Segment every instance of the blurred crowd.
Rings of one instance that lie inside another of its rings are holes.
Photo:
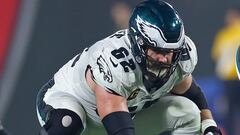
[[[216,35],[213,43],[212,52],[212,57],[215,62],[216,68],[215,66],[216,75],[221,81],[223,84],[223,93],[218,104],[219,108],[217,113],[222,117],[220,117],[223,121],[223,126],[225,127],[227,134],[232,135],[236,135],[240,133],[240,102],[239,98],[240,92],[240,81],[238,80],[237,73],[235,66],[235,62],[236,52],[237,49],[240,44],[240,7],[234,6],[236,7],[231,7],[226,11],[225,18],[225,24],[219,31]],[[223,109],[223,105],[225,106]]]
[[[115,25],[115,30],[125,29],[129,27],[128,26],[129,19],[131,15],[132,10],[132,6],[126,1],[118,1],[114,3],[113,4],[110,11],[111,16],[113,21]]]

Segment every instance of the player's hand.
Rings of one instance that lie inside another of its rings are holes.
[[[205,129],[207,130],[204,131],[204,135],[222,135],[221,131],[218,127],[212,126],[209,127]]]

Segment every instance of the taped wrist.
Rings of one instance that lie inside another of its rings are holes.
[[[211,126],[209,127],[205,130],[204,135],[222,135],[221,130],[218,128],[214,126]]]
[[[208,109],[208,106],[207,101],[204,95],[204,94],[201,89],[195,82],[193,79],[191,86],[190,87],[182,96],[186,97],[191,100],[197,105],[200,110],[203,109]]]
[[[103,118],[102,122],[108,134],[109,135],[134,135],[134,125],[130,115],[128,112],[120,111],[118,112],[114,112],[109,114]]]
[[[204,133],[205,133],[207,128],[212,127],[217,127],[217,126],[216,122],[212,119],[206,119],[202,121],[201,126],[201,132]]]

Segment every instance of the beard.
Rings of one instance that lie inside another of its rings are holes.
[[[170,66],[169,65],[164,63],[158,62],[152,60],[148,60],[147,65],[148,79],[152,80],[156,80],[157,78],[161,78],[167,74],[170,69]]]

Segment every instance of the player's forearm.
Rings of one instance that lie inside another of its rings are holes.
[[[127,112],[128,114],[128,109],[127,105],[126,100],[124,97],[115,95],[110,93],[105,90],[101,90],[97,89],[95,93],[97,98],[96,97],[97,103],[97,108],[100,118],[102,119],[106,116],[114,112]]]
[[[108,95],[107,98],[103,99],[97,103],[99,105],[97,105],[99,109],[99,114],[102,119],[102,122],[108,134],[109,135],[134,135],[134,125],[130,115],[128,111],[125,99],[121,99],[124,97],[116,96],[114,98],[114,95]],[[102,98],[104,97],[99,97]]]
[[[204,94],[201,89],[193,80],[191,85],[190,87],[185,93],[181,94],[181,95],[186,97],[193,101],[198,107],[201,111],[200,116],[201,116],[202,124],[201,130],[204,135],[206,135],[208,133],[213,133],[215,135],[221,135],[221,131],[217,128],[217,124],[216,123],[213,119],[211,112],[208,108],[207,100],[206,99],[204,95]]]
[[[115,95],[108,95],[107,98],[97,101],[97,104],[100,117],[102,120],[102,122],[108,134],[109,135],[134,135],[134,127],[133,120],[132,120],[127,108],[126,101],[119,96],[114,98],[111,97]],[[104,97],[100,97],[100,99],[102,98]]]
[[[202,121],[208,119],[213,119],[211,111],[208,109],[201,109],[201,114],[200,112],[201,118]]]
[[[211,112],[209,109],[202,109],[200,115],[201,113],[201,118],[202,122],[201,127],[201,132],[205,134],[203,135],[211,134],[218,135],[222,135],[222,134],[219,128],[217,128],[217,124],[216,123],[213,119]]]
[[[128,111],[127,103],[125,98],[119,95],[116,95],[112,93],[110,93],[100,86],[98,85],[96,85],[94,90],[96,97],[97,107],[99,115],[102,120],[102,122],[108,134],[109,135],[134,135],[135,133],[133,121]]]
[[[184,79],[187,80],[180,84],[185,84],[182,86],[187,86],[185,87],[181,87],[177,86],[180,88],[176,89],[176,88],[172,90],[173,95],[174,94],[183,96],[189,99],[195,103],[198,107],[201,110],[208,109],[208,106],[207,101],[204,95],[204,94],[201,89],[195,82],[190,75],[188,78],[190,79]],[[187,90],[184,90],[185,88]],[[183,90],[181,90],[182,88]],[[182,93],[183,92],[185,93]]]
[[[135,135],[135,131],[133,121],[131,118],[130,114],[128,112],[124,112],[118,111],[120,112],[113,112],[109,114],[102,119],[102,122],[108,134],[109,135]]]

